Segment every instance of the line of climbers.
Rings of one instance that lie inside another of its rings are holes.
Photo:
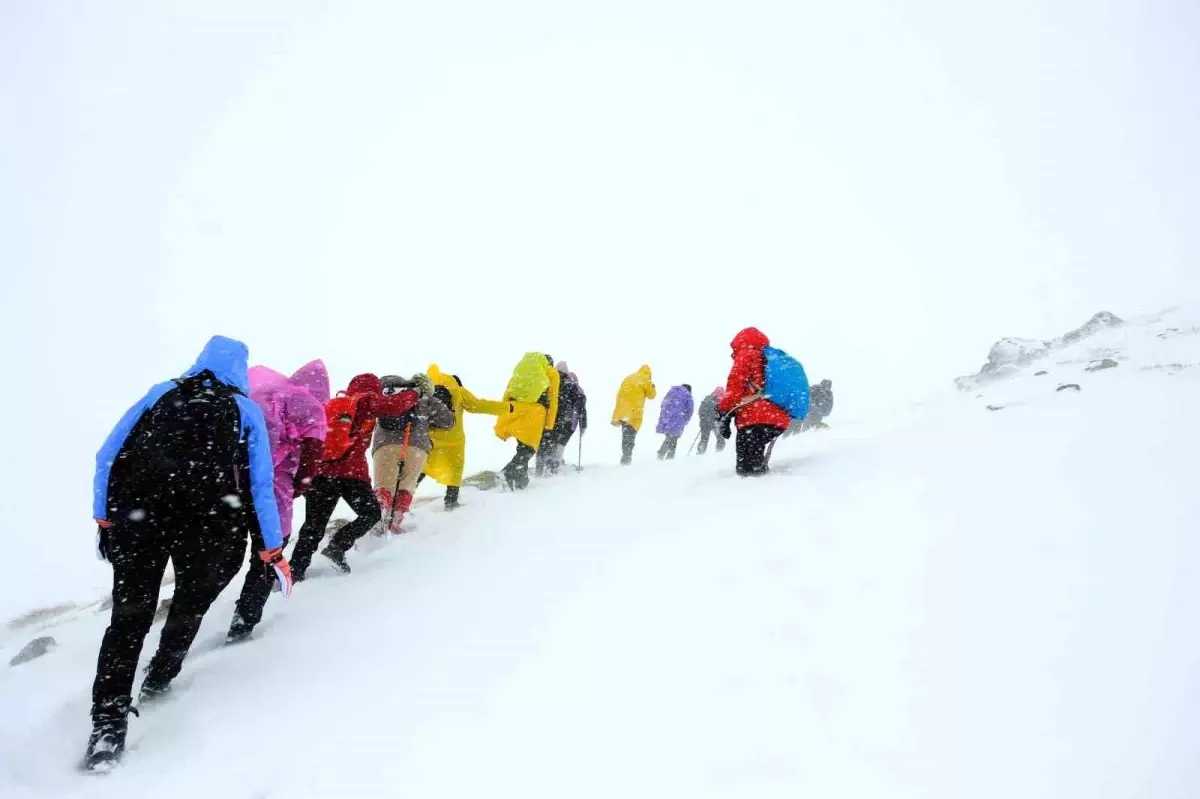
[[[436,365],[413,377],[357,375],[332,398],[328,371],[320,359],[308,363],[290,377],[260,365],[248,369],[248,347],[236,340],[215,335],[183,377],[156,385],[122,416],[98,452],[93,494],[97,552],[113,569],[112,616],[100,648],[92,696],[92,726],[84,763],[87,770],[107,770],[123,754],[138,659],[153,620],[168,560],[175,570],[174,594],[157,650],[144,673],[138,704],[168,692],[210,606],[238,572],[250,541],[249,565],[226,640],[233,644],[252,633],[273,590],[289,597],[293,584],[304,580],[342,499],[357,516],[333,532],[320,552],[341,573],[351,572],[345,555],[372,529],[381,534],[400,532],[417,486],[426,476],[445,486],[445,509],[458,508],[466,458],[465,413],[496,415],[495,434],[504,441],[516,440],[516,452],[500,474],[511,490],[525,489],[535,455],[537,475],[554,475],[562,468],[569,439],[587,430],[587,397],[575,373],[543,353],[527,353],[517,365],[500,401],[481,399]],[[703,455],[714,432],[719,452],[737,425],[737,474],[745,476],[765,475],[773,442],[794,423],[809,424],[809,388],[800,363],[770,346],[766,335],[749,327],[732,340],[733,362],[727,381],[699,403],[698,452]],[[622,381],[611,423],[621,429],[621,464],[630,464],[647,401],[657,396],[648,364]],[[665,437],[657,457],[670,460],[695,410],[691,387],[685,383],[667,391],[655,431]],[[293,501],[304,495],[307,510],[289,561],[283,551],[291,538]],[[816,423],[833,408],[831,392],[820,407]]]

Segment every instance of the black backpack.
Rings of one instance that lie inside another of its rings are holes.
[[[175,499],[222,498],[249,489],[247,452],[242,431],[242,415],[236,399],[241,392],[217,379],[209,370],[175,381],[175,386],[161,397],[137,422],[113,464],[109,484],[118,496],[129,494],[140,499],[155,497]]]

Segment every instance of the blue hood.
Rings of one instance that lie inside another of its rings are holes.
[[[182,376],[187,377],[195,375],[205,370],[211,371],[221,382],[236,388],[244,394],[248,395],[250,390],[248,375],[248,347],[243,343],[234,339],[217,335],[210,339],[192,367]]]

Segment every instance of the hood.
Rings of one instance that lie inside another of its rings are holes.
[[[434,383],[440,383],[444,380],[444,375],[437,364],[430,364],[427,368],[425,372]]]
[[[742,349],[755,349],[760,350],[770,344],[768,337],[755,327],[747,327],[737,334],[731,342],[731,348],[735,351]]]
[[[725,387],[721,386],[716,387],[710,396],[712,396],[719,400],[723,398],[725,394]]]
[[[260,365],[249,368],[248,377],[251,392],[256,393],[279,388],[288,384],[288,377],[268,367]]]
[[[382,390],[382,385],[378,376],[370,373],[363,373],[352,378],[347,387],[345,394],[355,394],[362,393],[381,394]]]
[[[236,388],[244,394],[248,395],[250,390],[248,372],[248,347],[243,343],[234,339],[218,335],[211,338],[207,343],[191,369],[184,373],[184,377],[192,376],[206,370],[212,372],[222,383]]]
[[[643,377],[648,380],[652,378],[651,368],[648,364],[644,364],[638,369],[637,374]]]
[[[408,388],[412,386],[412,380],[403,376],[393,375],[386,375],[379,379],[382,390],[402,388]]]
[[[322,360],[316,359],[300,367],[288,381],[294,386],[305,390],[323,405],[329,402],[331,391],[328,371]]]
[[[555,367],[558,372],[565,374],[570,374],[570,370],[566,361],[562,360],[557,363]]]
[[[827,389],[831,388],[832,384],[831,379],[823,379],[819,385]]]

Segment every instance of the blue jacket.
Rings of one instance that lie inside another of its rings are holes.
[[[190,377],[207,369],[222,382],[239,390],[236,400],[241,416],[242,431],[248,450],[250,491],[265,548],[269,550],[282,546],[283,533],[273,488],[273,462],[265,423],[261,410],[249,397],[248,362],[248,348],[242,342],[222,336],[214,336],[209,341],[194,364],[182,377]],[[146,395],[123,415],[97,454],[93,491],[93,514],[96,519],[105,519],[108,513],[107,504],[111,469],[127,438],[141,417],[177,385],[173,380],[153,386]]]

